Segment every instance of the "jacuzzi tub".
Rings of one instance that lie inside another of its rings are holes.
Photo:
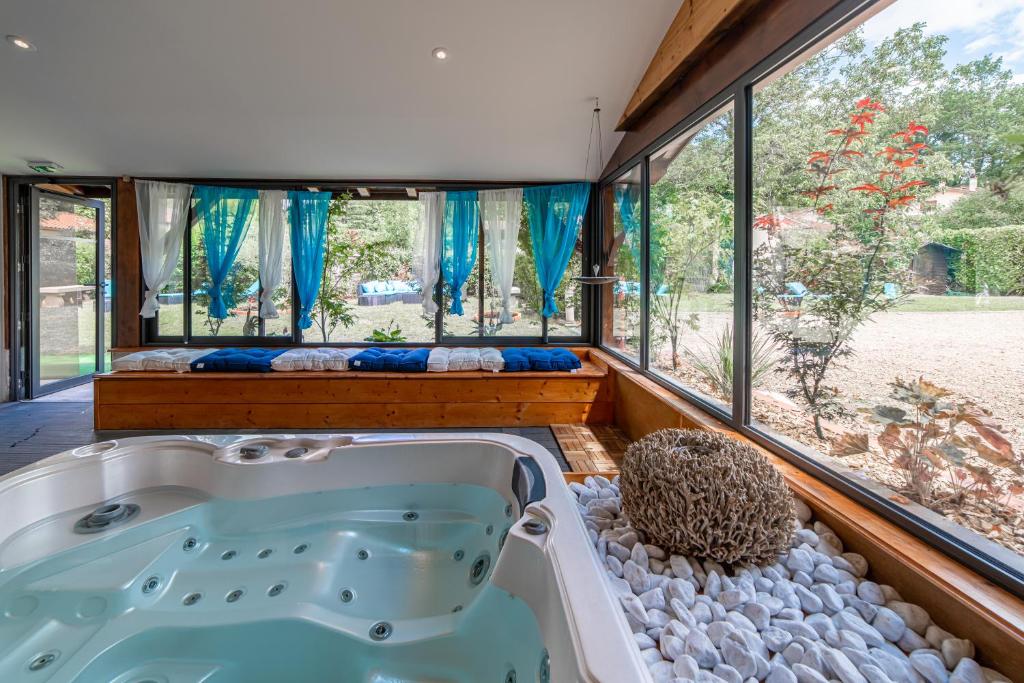
[[[649,680],[552,456],[537,444],[518,437],[488,434],[425,435],[136,437],[66,451],[0,479],[0,682],[112,681],[116,683],[399,682],[643,681]]]

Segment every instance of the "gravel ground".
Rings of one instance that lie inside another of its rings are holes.
[[[1024,311],[971,310],[954,312],[888,312],[860,327],[853,337],[853,353],[832,366],[827,383],[839,389],[841,401],[848,414],[835,418],[835,428],[878,433],[881,426],[865,420],[855,410],[889,402],[890,384],[895,378],[913,379],[921,376],[990,411],[1003,426],[1018,454],[1024,455],[1024,357],[1019,340],[1024,339]],[[829,443],[816,438],[801,399],[788,395],[798,386],[787,373],[768,373],[753,396],[753,416],[759,422],[822,453],[829,453]],[[1003,545],[1024,555],[1024,500],[1014,499],[996,502],[975,502],[936,511]],[[898,491],[902,477],[881,455],[874,453],[844,458],[842,464]],[[682,344],[689,348],[704,348],[732,318],[728,313],[702,312],[700,332],[687,331]],[[686,363],[672,371],[667,344],[654,365],[709,395],[710,387],[693,367]],[[1014,476],[1003,472],[997,477],[1008,484]]]

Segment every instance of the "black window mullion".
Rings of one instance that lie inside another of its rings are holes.
[[[183,242],[183,340],[186,345],[192,342],[192,266],[191,259],[192,249],[193,213],[190,199],[187,213],[185,237]]]
[[[641,323],[640,356],[639,360],[640,368],[644,371],[649,370],[650,343],[651,335],[649,330],[650,320],[649,310],[650,298],[650,239],[651,232],[650,225],[649,197],[650,193],[649,154],[643,158],[641,165],[641,258]]]
[[[732,421],[734,425],[749,425],[750,413],[750,356],[752,321],[751,298],[752,260],[752,168],[751,157],[752,121],[752,87],[741,86],[734,99],[734,246],[733,359]]]
[[[482,213],[478,212],[478,310],[478,336],[483,338],[486,320],[485,315],[486,310],[485,299],[485,263],[486,259],[484,230]]]

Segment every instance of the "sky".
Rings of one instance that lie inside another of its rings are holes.
[[[871,19],[864,26],[864,37],[873,45],[899,29],[924,20],[928,34],[942,34],[948,36],[946,62],[947,66],[964,63],[990,54],[995,57],[1002,57],[1004,66],[1014,71],[1014,81],[1024,83],[1024,0],[898,0],[894,4]]]

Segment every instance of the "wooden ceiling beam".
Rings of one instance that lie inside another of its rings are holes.
[[[721,38],[723,34],[757,4],[757,0],[683,0],[682,4],[617,125],[617,131],[626,131],[690,68]]]

